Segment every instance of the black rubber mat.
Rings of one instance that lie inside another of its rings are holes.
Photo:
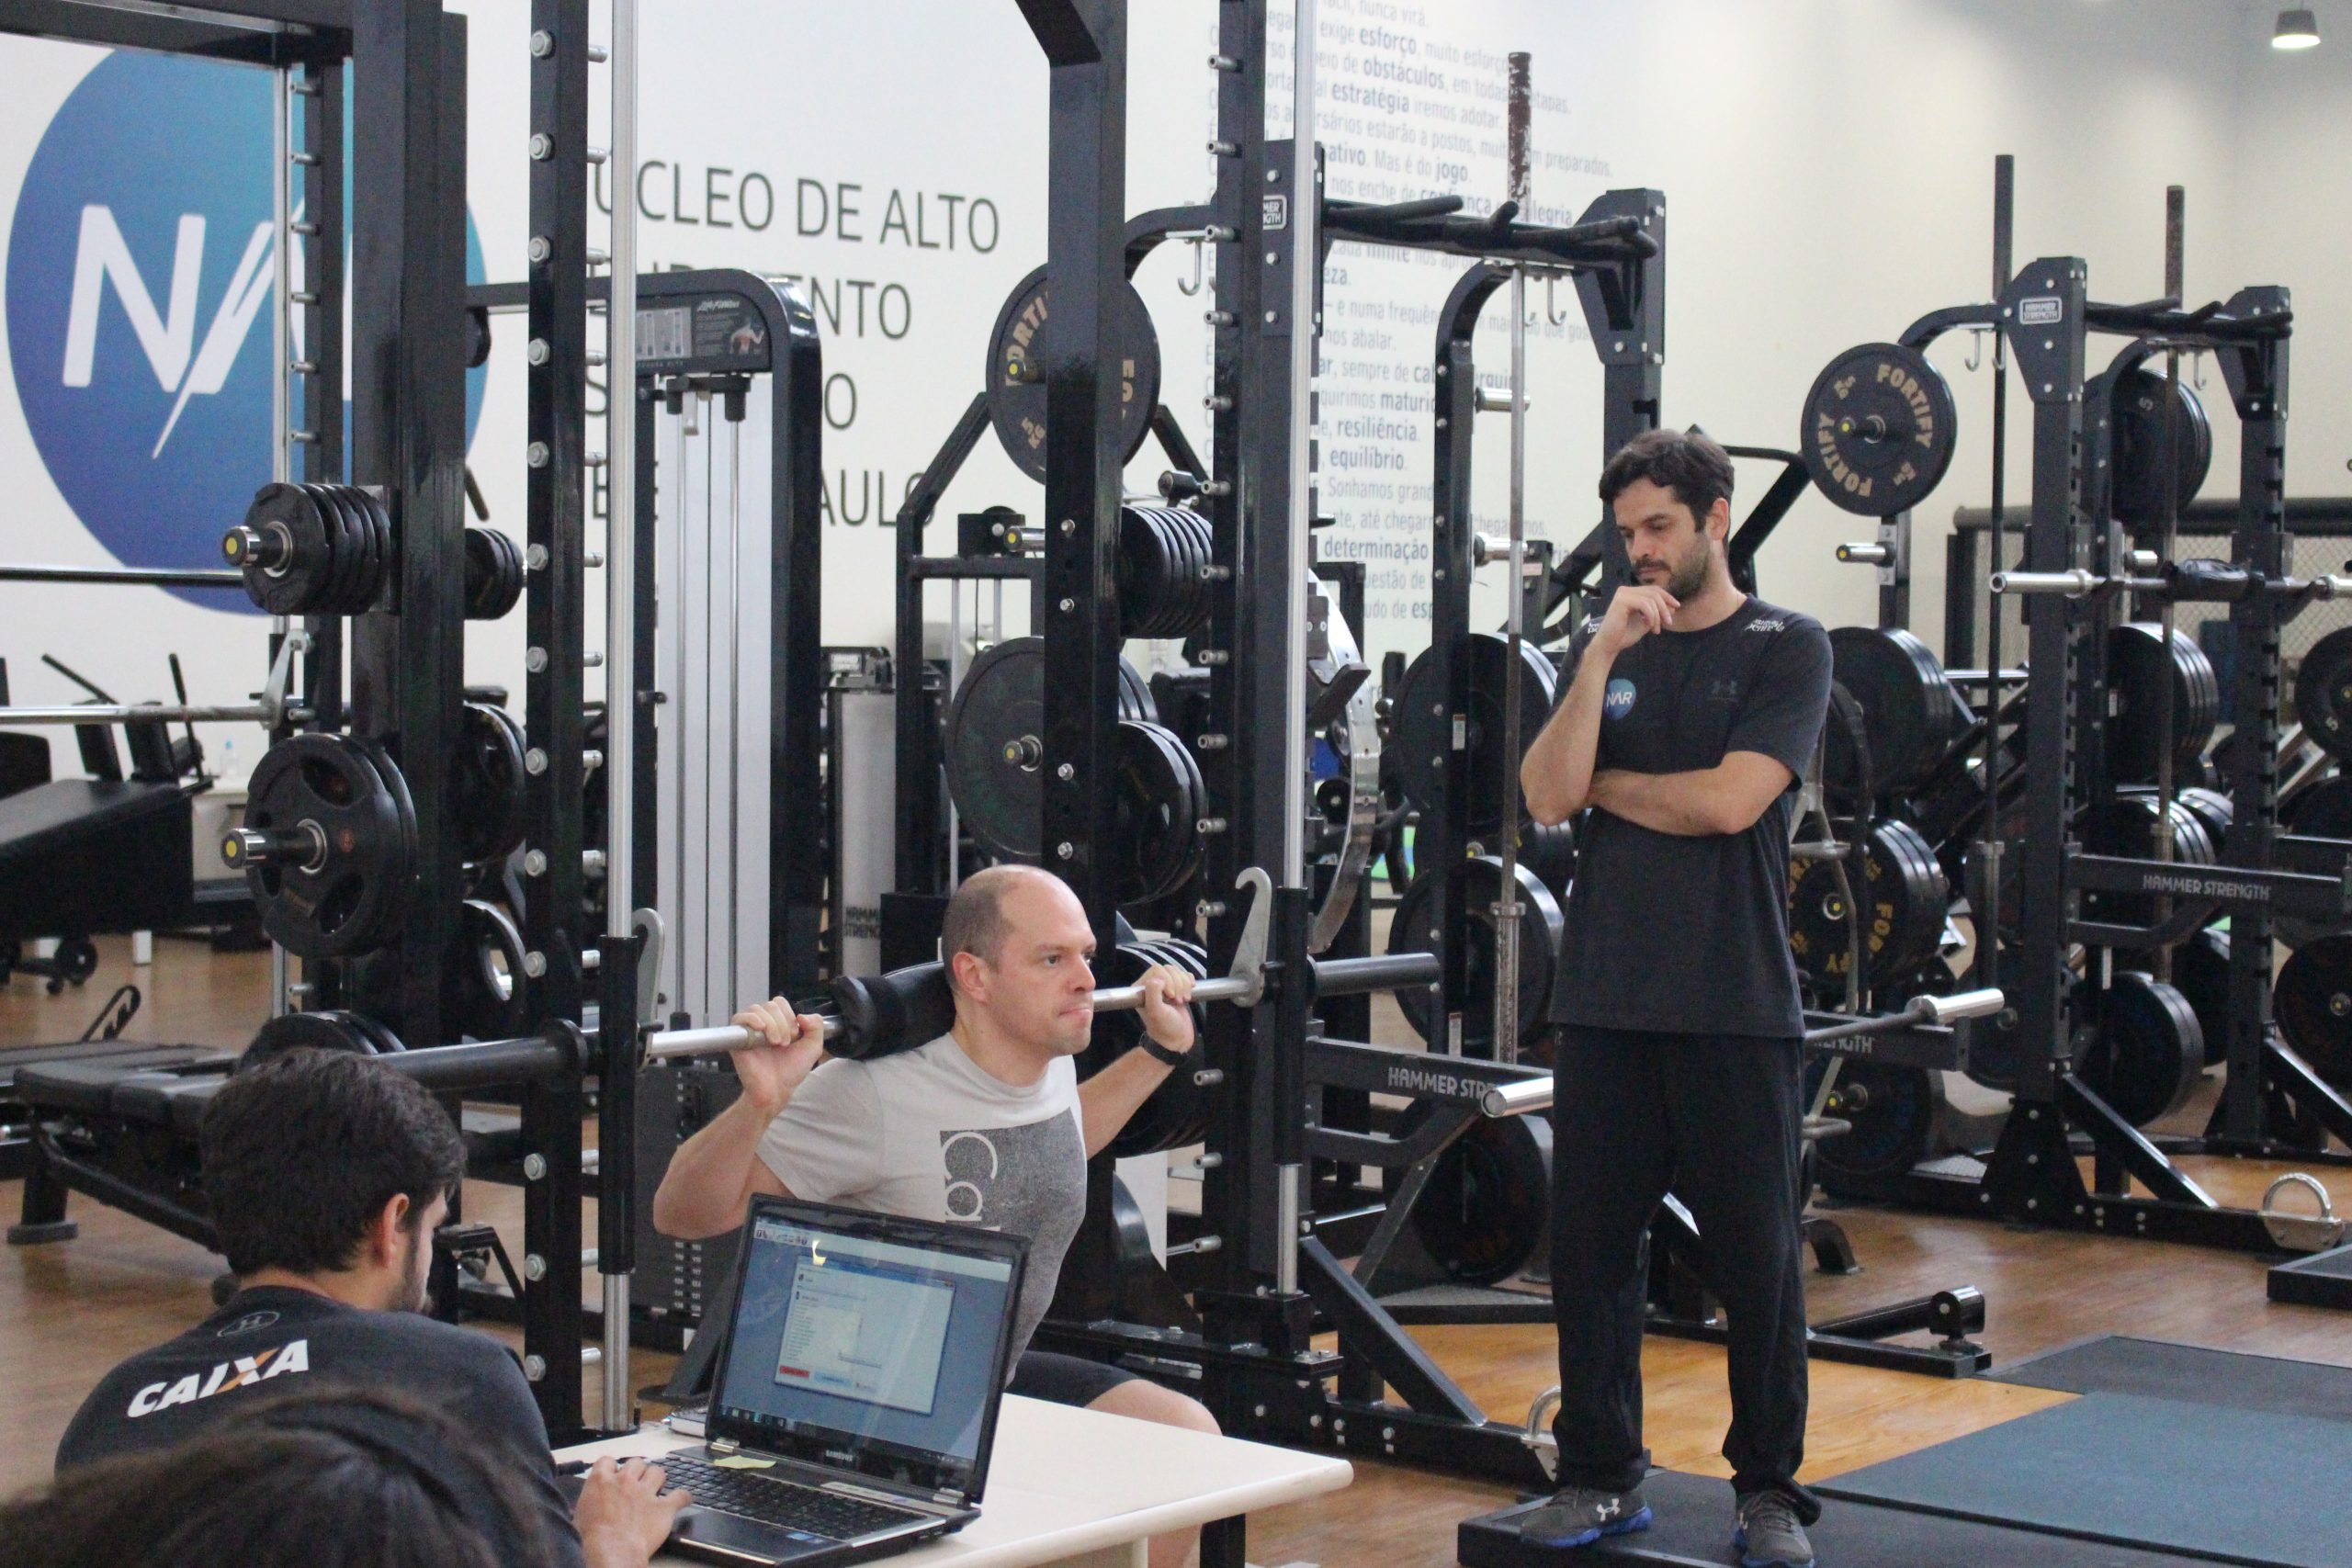
[[[2181,1568],[2202,1560],[2137,1548],[2100,1543],[1862,1503],[1830,1503],[1810,1534],[1823,1568]],[[1522,1541],[1517,1531],[1517,1517],[1537,1505],[1531,1503],[1466,1521],[1458,1528],[1458,1560],[1468,1568],[1583,1568],[1587,1564],[1663,1564],[1724,1568],[1739,1561],[1731,1544],[1732,1494],[1725,1481],[1658,1470],[1644,1484],[1657,1518],[1650,1529],[1566,1551]]]
[[[1815,1488],[1824,1497],[1874,1504],[2266,1568],[2342,1568],[2352,1557],[2346,1536],[2352,1515],[2345,1483],[2352,1474],[2352,1421],[2096,1392],[2081,1398],[1826,1482]]]
[[[2107,1336],[2017,1362],[1989,1375],[1993,1381],[2084,1393],[2120,1393],[2278,1414],[2352,1420],[2352,1369],[2121,1336]]]

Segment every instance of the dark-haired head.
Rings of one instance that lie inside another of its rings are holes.
[[[446,1110],[417,1084],[368,1057],[300,1048],[234,1074],[209,1107],[199,1133],[204,1186],[222,1250],[240,1279],[271,1269],[311,1277],[362,1267],[390,1213],[408,1239],[403,1272],[423,1255],[428,1240],[416,1235],[437,1201],[453,1196],[464,1174],[464,1143]],[[413,1308],[422,1303],[423,1276],[406,1282],[415,1298],[386,1303]]]
[[[1626,548],[1629,568],[1635,582],[1664,588],[1678,601],[1688,602],[1704,589],[1711,575],[1723,569],[1734,476],[1729,456],[1703,433],[1659,429],[1642,433],[1618,450],[1604,466],[1599,487]]]
[[[381,1392],[327,1386],[253,1403],[173,1448],[117,1458],[67,1471],[49,1487],[0,1507],[0,1568],[143,1568],[166,1563],[202,1568],[534,1568],[558,1560],[544,1526],[519,1489],[450,1418],[412,1400]]]

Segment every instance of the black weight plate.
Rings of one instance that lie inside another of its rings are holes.
[[[387,502],[363,489],[360,492],[361,505],[372,526],[375,536],[376,575],[368,589],[370,603],[381,592],[384,581],[390,573],[395,561],[394,533],[390,511]]]
[[[232,563],[241,567],[249,598],[260,608],[274,615],[301,615],[326,589],[331,562],[327,539],[328,522],[318,502],[300,486],[274,482],[258,490],[243,521],[247,526],[266,536],[275,524],[282,528],[288,538],[288,558],[281,567],[266,570],[232,556]]]
[[[2340,760],[2352,759],[2352,626],[2333,630],[2318,639],[2302,656],[2295,681],[2292,701],[2296,714],[2312,741]]]
[[[1928,1156],[1944,1101],[1940,1078],[1929,1070],[1849,1056],[1842,1060],[1827,1114],[1852,1123],[1850,1132],[1818,1141],[1821,1188],[1834,1196],[1868,1196],[1883,1184],[1904,1175]],[[1808,1105],[1826,1068],[1826,1058],[1815,1057],[1808,1066],[1805,1092]]]
[[[1917,966],[1934,953],[1947,919],[1951,894],[1940,865],[1924,838],[1910,825],[1889,818],[1874,827],[1863,861],[1865,984],[1872,989]],[[1816,860],[1792,863],[1789,896],[1791,951],[1802,974],[1820,987],[1825,996],[1841,997],[1853,950],[1846,891],[1855,879],[1850,865],[1841,881],[1839,862]],[[1837,823],[1841,839],[1851,828]]]
[[[1836,505],[1860,515],[1887,516],[1919,504],[1942,479],[1956,444],[1955,406],[1947,383],[1923,354],[1896,344],[1863,344],[1840,355],[1823,370],[1807,395],[1799,446],[1812,479]]]
[[[1046,336],[1051,293],[1043,266],[1021,279],[1003,306],[990,333],[985,380],[991,423],[1011,459],[1028,476],[1041,482],[1046,479],[1046,394],[1040,336]],[[1159,352],[1148,311],[1132,285],[1122,284],[1114,306],[1121,348],[1115,355],[1106,352],[1100,373],[1114,378],[1120,389],[1116,428],[1122,463],[1134,457],[1145,440],[1157,402],[1160,378]]]
[[[2190,937],[2173,951],[2171,982],[2183,995],[2198,1020],[2205,1048],[2204,1062],[2209,1066],[2226,1060],[2228,1043],[2231,933],[2218,927],[2206,927]]]
[[[343,737],[315,732],[290,737],[269,749],[249,782],[244,825],[261,830],[286,830],[314,822],[324,836],[326,851],[320,865],[272,863],[250,867],[246,874],[266,931],[288,950],[308,958],[341,956],[371,950],[395,929],[413,863],[413,827],[362,745]]]
[[[2218,790],[2202,785],[2191,785],[2178,790],[2176,799],[2204,826],[2208,839],[2218,857],[2223,847],[2227,832],[2233,820],[2233,805],[2228,796]]]
[[[1496,856],[1466,857],[1454,864],[1449,891],[1455,922],[1464,937],[1464,995],[1449,999],[1463,1016],[1463,1050],[1470,1055],[1495,1057],[1495,905],[1501,899],[1501,861]],[[1526,863],[1516,867],[1521,908],[1519,1002],[1521,1058],[1530,1060],[1550,1039],[1549,1009],[1557,966],[1563,922],[1560,906]],[[1430,931],[1437,871],[1433,868],[1408,886],[1393,916],[1387,950],[1390,953],[1441,951]],[[1432,1019],[1429,988],[1413,985],[1394,992],[1397,1004],[1420,1036],[1434,1046],[1443,1043],[1444,1021]]]
[[[2076,1057],[2076,1071],[2089,1087],[2134,1126],[2143,1127],[2181,1108],[2205,1066],[2205,1049],[2199,1020],[2185,997],[2172,986],[2138,972],[2117,972],[2103,998],[2091,995],[2086,982],[2077,987],[2077,1017],[2088,1010],[2097,1022],[2090,1038]]]
[[[526,776],[524,764],[524,734],[504,709],[469,702],[453,760],[449,784],[454,821],[462,861],[474,864],[503,858],[521,843],[524,836]]]
[[[481,1040],[515,1038],[528,1031],[527,988],[521,983],[526,949],[517,927],[505,911],[488,902],[469,899],[461,906],[455,947],[445,967],[445,1019],[463,1035]]]
[[[1544,1117],[1522,1115],[1476,1121],[1439,1156],[1412,1210],[1410,1224],[1424,1250],[1449,1280],[1466,1285],[1489,1285],[1518,1274],[1548,1241],[1552,1162],[1551,1124]]]
[[[356,492],[345,485],[320,484],[304,486],[319,500],[322,511],[334,520],[329,534],[335,552],[331,573],[331,600],[322,607],[341,615],[354,614],[366,607],[357,591],[366,579],[371,530],[352,498]]]
[[[1113,840],[1103,847],[1102,863],[1112,901],[1123,905],[1145,903],[1169,895],[1188,881],[1199,865],[1202,842],[1197,825],[1203,807],[1202,783],[1193,758],[1172,733],[1153,723],[1127,720],[1117,726]]]
[[[1862,706],[1872,790],[1881,795],[1905,792],[1926,782],[1949,755],[1967,720],[1938,659],[1919,638],[1904,629],[1844,626],[1830,631],[1835,680]],[[1833,719],[1827,727],[1823,781],[1829,789],[1849,795],[1858,785],[1858,773],[1847,731]]]
[[[2337,774],[2313,781],[2297,789],[2280,804],[2280,825],[2283,830],[2297,836],[2352,840],[2352,777]]]
[[[2185,510],[2205,483],[2212,456],[2211,432],[2201,402],[2191,389],[2142,364],[2116,378],[2111,392],[2110,512],[2132,531],[2161,527],[2165,509],[2164,455],[2175,450],[2173,505]],[[2172,440],[2175,430],[2180,438],[2176,450]],[[2167,400],[2167,386],[2177,394]]]
[[[285,1013],[264,1023],[237,1062],[235,1071],[245,1071],[293,1050],[307,1048],[362,1055],[379,1055],[376,1040],[354,1015],[336,1010],[322,1010],[315,1011]]]
[[[1204,517],[1187,509],[1178,508],[1176,512],[1181,530],[1188,536],[1192,543],[1195,570],[1187,580],[1188,593],[1192,607],[1188,615],[1187,634],[1206,625],[1211,611],[1211,587],[1204,574],[1214,562],[1215,542],[1210,522]]]
[[[1122,508],[1116,562],[1116,580],[1122,633],[1130,637],[1159,636],[1159,628],[1170,611],[1170,602],[1177,590],[1171,539],[1157,517],[1158,508],[1126,506]]]
[[[381,503],[361,487],[342,487],[341,492],[346,510],[357,520],[362,546],[361,565],[351,590],[354,613],[364,613],[375,603],[382,583],[390,555],[389,524],[383,516]]]
[[[398,1054],[405,1049],[404,1043],[388,1024],[368,1013],[355,1010],[345,1010],[343,1015],[374,1044],[378,1055]]]
[[[1030,637],[1007,640],[982,652],[969,667],[951,703],[945,733],[944,757],[948,787],[959,814],[985,852],[1001,860],[1035,861],[1041,849],[1043,776],[1043,639]]]
[[[1119,716],[1123,719],[1159,723],[1159,713],[1150,685],[1130,662],[1122,657],[1119,665]]]
[[[1453,749],[1453,713],[1446,693],[1436,687],[1435,661],[1426,651],[1408,668],[1395,702],[1394,724],[1400,774],[1411,797],[1426,807],[1450,769],[1455,788],[1462,791],[1463,827],[1473,835],[1493,834],[1502,826],[1502,798],[1506,774],[1517,769],[1518,759],[1505,757],[1504,704],[1510,655],[1508,639],[1499,634],[1471,633],[1459,647],[1456,659],[1466,661],[1467,710],[1464,750]],[[1532,744],[1550,716],[1558,676],[1555,668],[1532,642],[1523,641],[1521,714],[1521,747]]]
[[[2104,803],[2086,808],[2076,818],[2075,833],[2086,853],[2145,861],[2156,859],[2159,807],[2154,794],[2118,794]],[[2136,926],[2151,925],[2156,919],[2157,899],[2154,895],[2086,891],[2081,897],[2081,918],[2086,920]],[[2191,865],[2214,864],[2215,849],[2198,816],[2176,798],[2171,809],[2175,863]]]
[[[2206,655],[2190,637],[2176,629],[2167,658],[2162,626],[2153,623],[2129,623],[2111,627],[2108,644],[2108,678],[2114,710],[2107,728],[2108,774],[2119,784],[2150,784],[2157,778],[2160,705],[2168,689],[2174,706],[2174,755],[2177,770],[2187,774],[2211,740],[2221,716],[2218,681]]]
[[[1214,1109],[1214,1089],[1193,1083],[1192,1070],[1172,1071],[1115,1135],[1107,1152],[1117,1157],[1164,1151],[1201,1141]],[[1083,1081],[1134,1050],[1143,1030],[1137,1011],[1097,1013],[1089,1044],[1074,1062],[1078,1076]],[[1106,988],[1133,985],[1151,964],[1184,959],[1183,944],[1171,942],[1149,948],[1138,943],[1124,943],[1099,958],[1093,965],[1098,987]],[[1196,1032],[1205,1027],[1204,1004],[1194,1003],[1192,1009]],[[1198,976],[1204,976],[1206,965],[1185,963]]]
[[[2339,1091],[2352,1092],[2352,934],[2335,933],[2315,938],[2297,949],[2280,966],[2274,985],[2272,1015],[2286,1043]]]
[[[1556,897],[1564,902],[1574,875],[1577,859],[1577,845],[1574,829],[1569,822],[1545,826],[1531,820],[1521,827],[1517,852],[1520,863],[1528,867]],[[1325,782],[1337,785],[1342,823],[1351,797],[1345,780],[1335,779]]]

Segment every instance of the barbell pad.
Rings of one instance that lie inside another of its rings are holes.
[[[893,970],[878,976],[842,976],[832,981],[831,990],[841,1019],[841,1032],[826,1047],[832,1055],[856,1060],[871,1060],[916,1048],[949,1032],[956,1015],[953,989],[944,963],[935,961]]]

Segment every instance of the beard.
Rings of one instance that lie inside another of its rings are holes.
[[[1668,591],[1678,602],[1687,603],[1702,592],[1706,586],[1711,554],[1702,540],[1688,558],[1670,567]]]
[[[397,1297],[393,1306],[394,1311],[422,1314],[429,1313],[431,1306],[429,1288],[429,1264],[424,1260],[430,1250],[429,1245],[424,1248],[410,1247],[406,1252]]]

